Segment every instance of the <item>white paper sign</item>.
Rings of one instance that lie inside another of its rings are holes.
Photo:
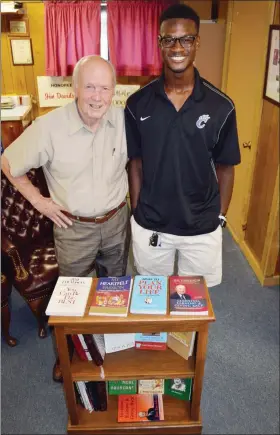
[[[56,107],[63,106],[70,102],[75,98],[74,93],[72,87],[72,77],[58,77],[38,76],[37,79],[39,102],[40,107]],[[113,98],[113,104],[118,107],[124,107],[127,99],[129,96],[140,88],[140,85],[116,85],[115,94]]]

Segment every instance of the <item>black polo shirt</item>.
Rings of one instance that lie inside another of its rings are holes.
[[[134,216],[137,223],[147,229],[177,235],[198,235],[214,231],[219,226],[220,200],[215,164],[234,165],[240,163],[240,155],[237,132],[235,108],[231,99],[200,76],[195,69],[195,84],[192,94],[178,112],[164,92],[164,77],[157,79],[130,96],[125,109],[127,143],[129,160],[142,157],[143,177],[139,200]]]

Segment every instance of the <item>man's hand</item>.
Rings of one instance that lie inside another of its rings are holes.
[[[67,211],[62,207],[57,204],[50,198],[47,198],[42,196],[37,200],[32,202],[32,205],[41,213],[50,219],[59,227],[67,228],[68,225],[72,226],[72,221],[66,216],[63,214],[62,210],[63,210]]]

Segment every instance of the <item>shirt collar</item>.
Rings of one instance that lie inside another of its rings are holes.
[[[83,122],[79,114],[76,100],[69,104],[69,112],[70,118],[69,129],[69,133],[70,135],[74,134],[80,130],[80,129],[85,128],[87,129],[87,127]],[[106,112],[101,121],[100,125],[101,127],[105,126],[108,121],[115,128],[115,124],[113,114],[112,105],[107,112]]]
[[[195,101],[199,101],[203,99],[205,94],[203,85],[201,77],[197,69],[195,68],[194,67],[195,77],[195,82],[193,91],[191,95],[191,96]],[[162,74],[159,78],[157,82],[155,84],[155,92],[165,97],[166,99],[166,96],[164,88],[164,74]]]

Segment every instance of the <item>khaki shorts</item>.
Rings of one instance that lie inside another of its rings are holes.
[[[149,245],[149,240],[153,232],[138,225],[132,216],[131,220],[132,242],[133,251],[135,266],[139,274],[144,275],[164,275],[168,276],[174,274],[175,253],[178,252],[178,275],[182,276],[195,275],[202,275],[205,277],[208,287],[211,287],[220,284],[222,279],[222,229],[220,226],[214,231],[210,233],[194,236],[180,236],[164,233],[159,233],[159,245],[154,247]]]

